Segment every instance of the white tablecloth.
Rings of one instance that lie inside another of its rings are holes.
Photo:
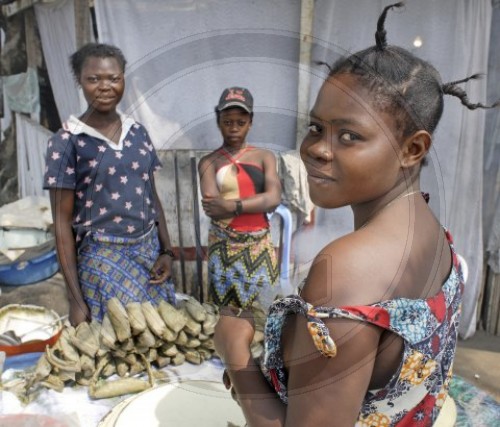
[[[110,399],[92,400],[88,397],[88,387],[66,387],[62,393],[51,390],[44,390],[37,396],[36,400],[25,406],[11,392],[0,392],[0,414],[18,414],[23,413],[48,415],[66,422],[69,427],[95,427],[104,416],[116,405],[130,395]],[[187,363],[176,367],[170,366],[161,370],[167,372],[173,381],[190,380],[222,381],[223,367],[219,359],[215,358],[198,365]],[[9,369],[2,374],[2,382],[15,377],[16,371]]]

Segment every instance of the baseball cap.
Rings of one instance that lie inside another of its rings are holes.
[[[220,111],[233,107],[238,107],[242,108],[249,113],[252,113],[253,109],[253,98],[251,94],[248,89],[240,87],[231,87],[227,88],[223,91],[216,109]]]

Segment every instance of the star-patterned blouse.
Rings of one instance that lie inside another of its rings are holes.
[[[44,180],[44,189],[74,189],[75,195],[73,222],[77,245],[80,245],[85,236],[92,231],[115,236],[128,237],[140,237],[156,222],[152,181],[154,171],[160,168],[161,164],[146,129],[129,117],[122,116],[122,131],[118,145],[113,143],[93,128],[87,125],[72,115],[61,129],[49,139],[46,157],[46,166]]]

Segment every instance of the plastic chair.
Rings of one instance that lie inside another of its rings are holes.
[[[281,217],[283,228],[281,236],[281,252],[280,275],[280,282],[281,288],[284,294],[287,295],[293,292],[290,283],[290,256],[291,252],[292,230],[293,221],[291,212],[284,204],[279,204],[275,211],[268,215],[269,218],[276,214]]]
[[[469,272],[467,263],[465,259],[462,255],[458,254],[457,253],[457,257],[460,263],[462,271],[464,283],[468,282],[467,281]]]

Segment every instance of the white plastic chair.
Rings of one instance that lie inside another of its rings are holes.
[[[468,282],[467,281],[469,272],[467,263],[464,257],[459,254],[457,254],[457,257],[460,263],[462,271],[464,283]]]
[[[293,223],[291,211],[287,207],[282,204],[280,204],[273,213],[268,215],[269,218],[276,214],[281,217],[283,228],[281,236],[281,252],[280,275],[280,283],[283,295],[291,294],[293,290],[290,285],[290,260],[292,236],[292,227]]]

